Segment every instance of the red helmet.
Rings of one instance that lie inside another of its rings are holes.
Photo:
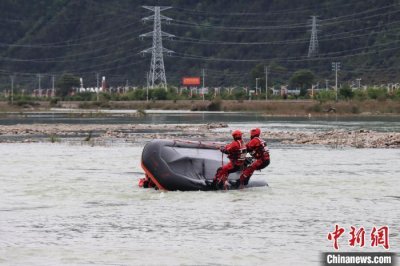
[[[240,130],[236,130],[232,132],[232,136],[235,140],[240,139],[241,139],[243,134],[242,133]]]
[[[255,129],[251,129],[250,134],[251,138],[258,137],[260,136],[261,132],[262,131],[258,128],[253,128]]]

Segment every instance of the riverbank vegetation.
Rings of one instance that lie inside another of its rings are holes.
[[[170,100],[174,101],[185,100],[206,100],[211,101],[216,99],[225,100],[235,100],[239,101],[250,100],[266,100],[265,91],[257,94],[253,93],[249,94],[249,91],[245,88],[216,88],[219,90],[210,91],[203,96],[199,91],[202,89],[185,89],[174,87],[170,87],[166,90],[162,88],[149,89],[143,88],[130,88],[125,92],[100,92],[102,93],[88,92],[72,93],[60,95],[56,97],[43,97],[33,96],[19,92],[14,93],[13,98],[9,95],[0,94],[0,101],[12,101],[18,105],[22,105],[36,101],[48,101],[52,104],[56,104],[59,100],[68,101],[83,101],[87,102],[94,101],[100,102],[115,101],[149,101]],[[338,89],[337,100],[341,101],[354,100],[377,100],[381,101],[388,100],[400,100],[400,89],[391,90],[384,88],[369,87],[362,89],[354,89],[347,85],[345,85]],[[273,90],[269,88],[267,100],[307,100],[311,99],[323,102],[336,100],[336,94],[335,90],[317,90],[314,92],[309,89],[297,95],[288,93],[273,94]]]
[[[175,87],[150,89],[142,88],[132,88],[117,92],[111,90],[99,93],[87,92],[71,93],[71,90],[64,90],[69,93],[60,94],[56,97],[34,97],[17,91],[12,95],[0,95],[0,112],[32,110],[47,110],[52,107],[83,109],[129,109],[142,110],[151,109],[174,110],[211,111],[228,111],[257,112],[272,115],[287,115],[322,114],[329,113],[358,115],[385,114],[400,114],[400,90],[374,87],[354,89],[347,85],[342,86],[337,93],[333,90],[307,90],[310,84],[303,85],[305,79],[293,78],[293,85],[304,89],[298,94],[291,94],[286,90],[279,90],[280,94],[276,93],[278,88],[270,89],[266,98],[265,92],[251,93],[245,88],[221,88],[208,91],[204,95],[199,93],[199,89],[187,89]],[[73,86],[68,83],[67,89]]]
[[[180,110],[203,111],[226,111],[249,112],[255,112],[267,115],[286,115],[290,116],[307,115],[329,115],[333,114],[342,115],[380,115],[384,114],[395,115],[400,115],[400,101],[391,99],[379,100],[365,99],[367,100],[342,100],[337,102],[330,100],[261,100],[223,100],[218,98],[211,101],[207,100],[167,100],[135,101],[103,101],[99,102],[95,101],[59,101],[55,104],[48,101],[37,101],[33,100],[22,105],[17,102],[13,105],[5,101],[0,101],[0,113],[15,112],[40,111],[47,111],[54,107],[59,108],[99,110],[103,109],[126,110],[154,110]]]

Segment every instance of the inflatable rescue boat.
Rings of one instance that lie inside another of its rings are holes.
[[[212,190],[212,181],[218,168],[225,164],[230,160],[219,149],[224,143],[215,143],[195,141],[171,140],[153,140],[145,145],[142,154],[142,160],[141,165],[146,174],[146,178],[140,181],[143,183],[139,186],[146,187],[154,187],[163,190],[175,191]],[[240,171],[228,175],[229,189],[235,189],[239,188],[239,183]],[[252,178],[247,186],[267,186],[266,181],[255,181]],[[146,186],[142,184],[147,180]]]

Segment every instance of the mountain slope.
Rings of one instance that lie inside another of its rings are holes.
[[[181,77],[188,75],[200,75],[202,67],[206,69],[206,83],[212,85],[254,85],[254,76],[251,71],[257,64],[270,65],[271,82],[286,82],[295,70],[306,68],[313,70],[322,82],[326,79],[332,79],[331,61],[340,61],[342,70],[340,74],[342,80],[361,78],[367,82],[391,82],[399,78],[399,64],[400,4],[398,0],[334,1],[303,0],[295,3],[289,0],[261,1],[211,1],[174,0],[164,3],[174,7],[161,13],[174,19],[170,24],[162,23],[163,30],[176,36],[173,40],[164,40],[164,46],[176,52],[173,56],[164,58],[169,83],[178,85]],[[10,74],[16,73],[20,84],[35,86],[39,72],[43,75],[43,86],[49,85],[50,76],[69,72],[83,77],[88,86],[95,85],[95,72],[107,76],[111,83],[123,85],[128,79],[131,84],[145,84],[145,73],[149,70],[150,55],[141,56],[140,51],[151,46],[151,38],[139,39],[140,34],[152,31],[152,22],[142,23],[142,18],[153,14],[140,6],[158,4],[158,1],[98,0],[19,1],[3,0],[0,4],[0,83],[3,88],[8,86]],[[318,16],[319,58],[307,58],[310,35],[310,18],[313,14]]]

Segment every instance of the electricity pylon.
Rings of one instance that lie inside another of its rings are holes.
[[[310,43],[309,46],[308,57],[314,57],[318,55],[318,37],[317,22],[317,18],[316,16],[312,16],[311,33]]]
[[[173,51],[164,48],[162,42],[162,38],[165,37],[171,38],[175,36],[174,35],[161,31],[161,21],[165,20],[168,22],[172,20],[172,19],[165,16],[161,15],[161,11],[167,10],[172,7],[154,6],[143,6],[143,8],[154,11],[154,15],[141,19],[144,21],[154,20],[154,24],[153,31],[145,34],[141,34],[140,37],[152,37],[153,39],[152,47],[144,50],[143,49],[142,53],[152,53],[149,76],[149,81],[151,89],[156,85],[167,89],[167,81],[166,77],[163,57],[163,53],[171,54]]]

